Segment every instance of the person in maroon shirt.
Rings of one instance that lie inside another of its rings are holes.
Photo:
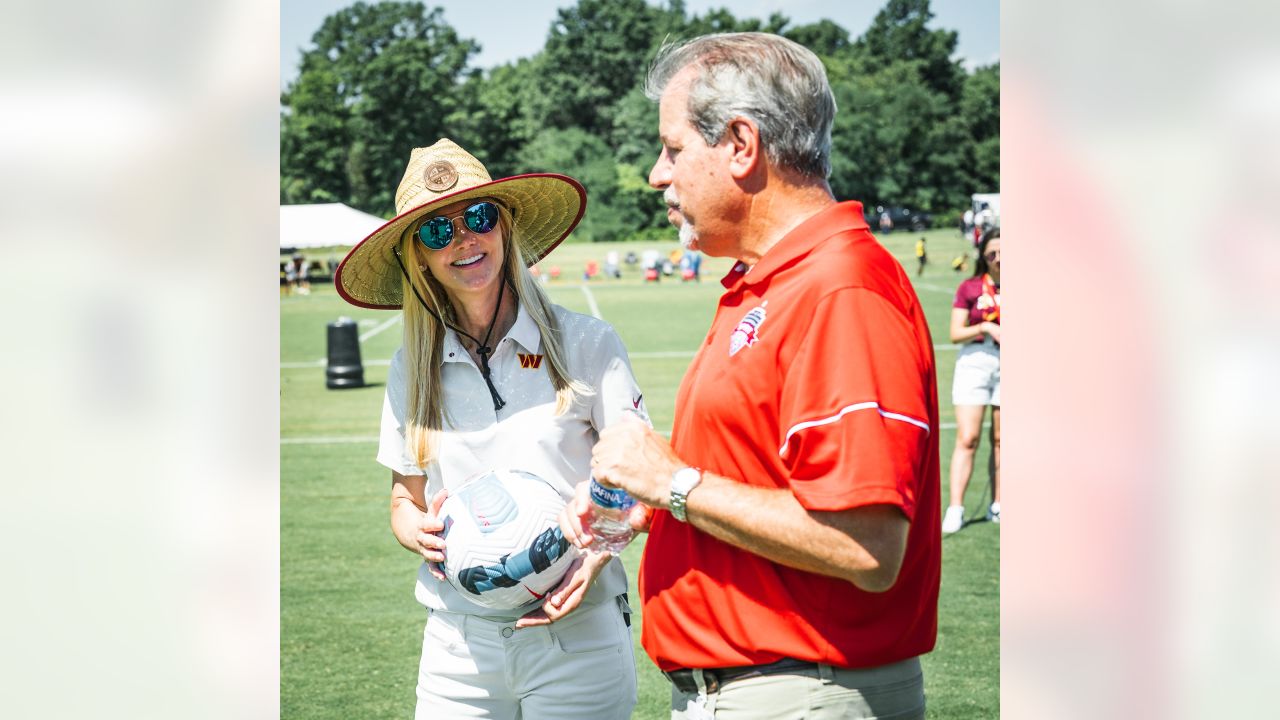
[[[974,275],[960,284],[953,305],[950,333],[952,342],[962,344],[955,368],[952,393],[957,426],[956,443],[950,466],[950,503],[943,519],[943,533],[954,533],[965,525],[963,500],[972,472],[986,407],[992,406],[991,444],[991,474],[993,489],[993,501],[987,511],[987,518],[998,524],[1000,517],[999,456],[1000,418],[1000,229],[994,228],[986,233],[980,243]]]

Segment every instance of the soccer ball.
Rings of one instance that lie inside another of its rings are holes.
[[[441,507],[439,515],[444,524],[441,535],[446,539],[445,563],[435,565],[462,596],[480,605],[495,609],[515,609],[540,603],[547,592],[559,583],[579,551],[562,534],[557,518],[566,503],[550,484],[534,474],[519,470],[493,470],[473,478],[451,493]]]

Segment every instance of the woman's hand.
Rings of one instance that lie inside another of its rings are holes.
[[[559,522],[563,534],[575,547],[584,550],[590,546],[594,539],[590,532],[590,524],[592,509],[589,490],[589,481],[579,483],[575,490],[575,496],[566,505],[561,513]],[[628,519],[632,528],[638,532],[648,532],[652,521],[653,509],[645,504],[637,502],[631,510]]]
[[[1000,343],[1000,336],[1001,326],[995,322],[985,321],[981,325],[982,331],[996,342]]]
[[[579,606],[595,579],[612,558],[611,554],[607,552],[586,550],[581,553],[568,568],[560,584],[548,592],[546,598],[540,607],[519,619],[516,624],[517,628],[550,624],[563,618]]]
[[[446,580],[445,576],[440,568],[445,560],[445,540],[439,534],[445,526],[439,517],[439,510],[448,495],[448,490],[442,488],[431,500],[426,512],[421,515],[415,540],[417,544],[419,553],[427,563],[427,567],[433,576],[440,580]]]

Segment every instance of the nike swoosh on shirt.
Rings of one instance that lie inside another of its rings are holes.
[[[643,397],[642,392],[633,402],[633,405],[637,410]]]
[[[541,600],[545,597],[547,593],[539,594],[533,591],[526,585],[522,585],[522,587],[537,599]]]

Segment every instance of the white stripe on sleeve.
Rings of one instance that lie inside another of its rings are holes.
[[[836,422],[849,413],[860,410],[875,409],[883,417],[890,419],[906,422],[921,428],[928,434],[929,426],[927,422],[901,414],[885,411],[875,402],[863,402],[844,407],[837,413],[829,417],[798,423],[790,428],[779,451],[779,456],[785,456],[791,437],[802,430]]]

